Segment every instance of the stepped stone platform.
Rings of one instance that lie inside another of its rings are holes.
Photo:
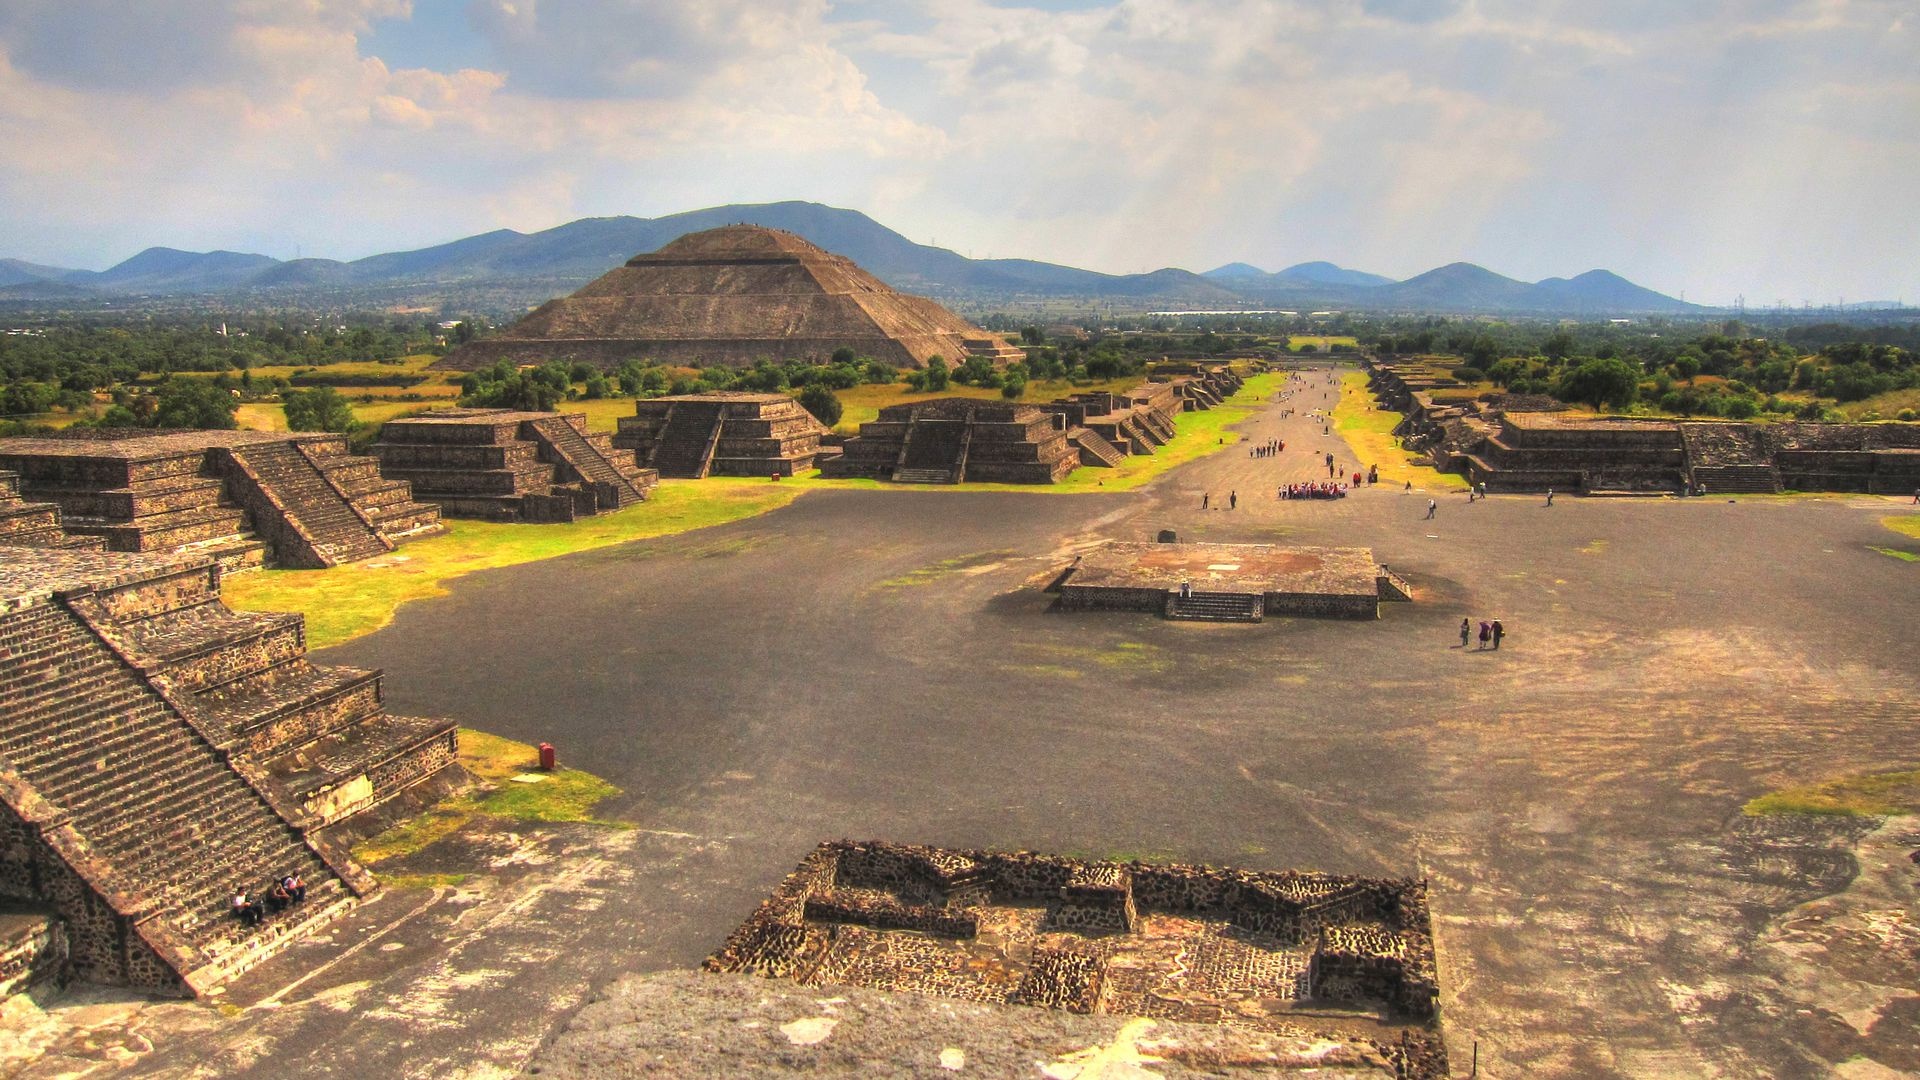
[[[1024,352],[928,299],[899,293],[846,258],[825,251],[791,232],[751,225],[732,225],[682,236],[650,254],[638,255],[567,297],[551,300],[495,336],[454,349],[434,366],[470,371],[505,359],[515,363],[574,360],[608,367],[630,358],[669,364],[699,363],[750,366],[760,359],[825,361],[841,347],[901,368],[921,368],[938,355],[952,364],[979,355],[999,365],[1024,358]]]
[[[519,411],[500,409],[446,409],[385,423],[374,449],[382,477],[409,485],[419,499],[435,504],[444,515],[513,522],[567,522],[642,502],[657,481],[658,472],[638,466],[632,453],[617,449],[609,435],[587,432],[585,414]]]
[[[967,481],[1015,483],[1057,483],[1081,464],[1080,448],[1068,440],[1067,417],[1032,406],[955,397],[881,408],[876,420],[862,425],[858,435],[846,441],[843,456],[821,463],[822,475],[831,478],[873,478],[905,483],[959,483]]]
[[[0,562],[0,805],[0,901],[38,905],[57,912],[66,938],[67,967],[76,978],[166,994],[197,994],[218,985],[351,907],[377,884],[346,852],[353,838],[385,822],[382,811],[404,793],[417,806],[462,784],[453,721],[389,717],[382,708],[380,672],[313,665],[305,656],[304,621],[299,615],[237,613],[219,601],[219,564],[204,557],[6,548]],[[260,895],[272,879],[298,872],[308,885],[307,899],[249,928],[229,910],[235,887]]]
[[[1299,615],[1364,619],[1377,618],[1380,600],[1408,600],[1412,589],[1375,560],[1370,549],[1291,547],[1257,544],[1107,542],[1077,557],[1053,583],[1059,609],[1155,612],[1175,620],[1257,622],[1270,615]]]
[[[1079,450],[1083,466],[1116,467],[1126,455],[1152,453],[1159,446],[1165,445],[1175,434],[1174,418],[1187,406],[1176,381],[1149,381],[1129,390],[1115,393],[1100,392],[1076,394],[1037,406],[1044,411],[1065,417],[1069,441]]]
[[[621,418],[612,442],[667,477],[700,478],[707,476],[791,476],[811,470],[823,455],[838,452],[821,446],[826,429],[790,395],[770,393],[719,392],[638,400],[634,417]]]
[[[1131,1016],[1250,1029],[1284,1037],[1322,1035],[1330,1045],[1369,1045],[1403,1077],[1445,1077],[1448,1067],[1437,1014],[1438,980],[1424,882],[1292,871],[1264,872],[1171,864],[1095,862],[1038,854],[837,841],[817,847],[704,965],[712,972],[756,974],[813,989],[843,986],[913,993],[977,1004],[1024,1005],[1081,1014]]]
[[[0,545],[9,546],[105,550],[105,542],[102,538],[69,534],[63,528],[60,508],[54,503],[27,502],[19,495],[19,479],[16,473],[0,471]]]
[[[199,553],[215,557],[230,572],[271,564],[293,568],[322,568],[388,553],[399,543],[440,530],[438,509],[415,502],[406,483],[382,479],[374,459],[349,455],[344,435],[239,431],[91,430],[50,436],[0,439],[0,469],[16,473],[21,496],[58,506],[66,533],[100,538],[110,551]]]

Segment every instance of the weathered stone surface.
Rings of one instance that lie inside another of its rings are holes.
[[[838,986],[804,989],[743,976],[696,973],[624,977],[600,993],[533,1062],[529,1074],[560,1079],[637,1076],[787,1077],[791,1076],[988,1077],[1158,1076],[1176,1079],[1299,1073],[1331,1080],[1396,1076],[1395,1063],[1371,1045],[1342,1036],[1284,1035],[1227,1027],[974,1003]]]

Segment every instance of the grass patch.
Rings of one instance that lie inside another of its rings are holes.
[[[1869,550],[1907,562],[1920,562],[1920,554],[1892,548],[1871,546]]]
[[[953,573],[990,565],[1011,557],[1015,554],[1006,550],[954,557],[884,580],[879,585],[883,588],[903,588],[929,584]]]
[[[1743,809],[1747,815],[1788,814],[1805,814],[1829,816],[1890,816],[1920,813],[1920,769],[1869,774],[1787,789],[1763,795],[1748,802]]]
[[[459,762],[477,778],[491,786],[491,790],[448,798],[418,817],[354,847],[353,858],[367,866],[419,852],[482,817],[531,822],[592,822],[619,827],[621,823],[594,818],[591,813],[600,801],[618,794],[620,790],[601,778],[579,770],[563,768],[542,775],[541,783],[513,783],[512,777],[537,770],[538,751],[530,745],[468,729],[459,730]],[[414,881],[416,887],[464,882],[466,874],[399,875],[391,884]]]
[[[1911,515],[1895,515],[1882,518],[1882,524],[1887,528],[1897,533],[1916,539],[1920,539],[1920,513]]]
[[[1352,336],[1332,335],[1288,335],[1288,350],[1294,353],[1300,353],[1309,345],[1314,346],[1318,352],[1328,352],[1335,344],[1355,349],[1358,345],[1357,338]]]
[[[426,889],[444,887],[456,887],[464,884],[473,876],[468,873],[391,873],[380,876],[380,883],[390,889]]]
[[[1392,433],[1403,418],[1403,414],[1373,407],[1373,396],[1367,391],[1367,375],[1360,371],[1348,371],[1342,375],[1342,393],[1334,412],[1334,426],[1365,465],[1378,465],[1381,482],[1399,484],[1410,482],[1423,486],[1463,491],[1469,487],[1468,479],[1457,474],[1441,472],[1421,462],[1424,458],[1401,449]]]
[[[320,570],[274,570],[238,575],[223,581],[222,596],[232,608],[254,611],[295,611],[306,615],[308,645],[324,649],[387,626],[403,603],[445,595],[448,582],[470,572],[516,565],[608,546],[695,530],[752,517],[784,506],[806,492],[802,484],[742,478],[711,478],[703,480],[662,481],[647,501],[624,510],[566,524],[542,525],[449,521],[447,534],[409,543],[386,557]]]

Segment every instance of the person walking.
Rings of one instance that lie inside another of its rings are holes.
[[[1237,509],[1237,490],[1231,490],[1229,498],[1229,510]]]
[[[1496,619],[1491,623],[1492,640],[1493,648],[1497,651],[1500,647],[1502,639],[1504,635],[1504,628],[1500,620]]]
[[[1554,491],[1552,488],[1548,488],[1546,492],[1546,505],[1550,507],[1553,503],[1554,497]]]
[[[1431,520],[1435,518],[1437,511],[1437,501],[1430,499],[1425,520]]]
[[[1471,626],[1469,618],[1463,617],[1459,630],[1460,646],[1463,650],[1467,648],[1469,644],[1471,635]]]
[[[1491,626],[1489,622],[1482,620],[1479,625],[1478,638],[1480,650],[1485,650],[1491,638]]]
[[[1201,508],[1204,510],[1209,509],[1210,493],[1203,493]]]

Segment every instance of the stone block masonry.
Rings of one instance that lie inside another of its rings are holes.
[[[382,476],[409,484],[418,495],[448,515],[511,522],[565,522],[643,502],[659,478],[656,471],[641,466],[631,452],[617,448],[609,435],[587,432],[585,415],[489,409],[446,409],[386,423],[374,448]]]
[[[791,476],[811,470],[823,454],[821,439],[827,430],[792,397],[782,394],[721,392],[637,400],[635,416],[620,419],[612,445],[630,452],[665,477],[702,478],[709,475],[750,477]]]
[[[875,421],[861,425],[860,434],[846,442],[844,456],[822,463],[822,475],[831,478],[868,478],[921,483],[999,482],[1006,483],[1057,483],[1081,464],[1079,448],[1068,440],[1066,416],[1032,406],[959,398],[944,398],[883,408]]]
[[[1220,622],[1256,622],[1277,615],[1364,619],[1379,618],[1379,601],[1410,599],[1412,586],[1381,568],[1369,549],[1285,547],[1279,545],[1108,541],[1082,554],[1049,586],[1058,591],[1061,610],[1155,612],[1172,619]]]
[[[944,849],[882,842],[837,841],[816,847],[705,964],[710,971],[753,973],[815,987],[837,985],[932,995],[954,1000],[1231,1025],[1265,1033],[1366,1043],[1406,1077],[1445,1077],[1446,1055],[1438,1028],[1438,985],[1425,885],[1409,879],[1377,879],[1299,871],[1253,871],[1192,865],[1101,862],[1023,852]]]
[[[379,672],[316,666],[306,659],[301,617],[232,613],[218,599],[218,565],[208,558],[14,549],[0,570],[0,853],[0,899],[43,906],[59,915],[68,943],[67,965],[77,978],[179,995],[206,991],[279,950],[292,938],[328,921],[376,886],[345,852],[360,816],[452,768],[455,733],[452,721],[390,717],[382,711]],[[228,903],[236,886],[257,894],[288,872],[306,879],[309,899],[251,928],[232,916]]]
[[[406,483],[382,479],[373,460],[350,455],[342,435],[237,431],[179,431],[173,432],[88,430],[44,437],[0,439],[0,468],[17,474],[17,493],[58,507],[66,534],[97,538],[110,551],[205,554],[231,572],[270,564],[294,568],[322,568],[391,552],[398,543],[440,531],[438,510],[413,501]]]

